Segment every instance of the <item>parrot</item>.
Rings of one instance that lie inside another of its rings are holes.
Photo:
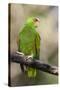
[[[35,17],[29,17],[26,21],[23,27],[19,32],[18,39],[18,52],[20,52],[25,53],[23,54],[29,56],[27,57],[31,56],[32,58],[32,60],[39,59],[40,55],[40,36],[38,32],[36,31],[38,26],[39,26],[40,20],[39,18]],[[35,68],[33,68],[26,66],[27,72],[27,76],[30,77],[36,77],[37,71]],[[24,65],[22,64],[20,64],[22,71],[24,71]]]

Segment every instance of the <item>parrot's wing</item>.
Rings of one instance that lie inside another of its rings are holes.
[[[36,54],[36,58],[39,59],[40,55],[40,41],[41,39],[39,34],[37,32],[35,39],[35,48]]]

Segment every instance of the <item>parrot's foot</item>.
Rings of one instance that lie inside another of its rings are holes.
[[[24,56],[24,53],[17,51],[16,53],[20,55]]]
[[[26,60],[31,61],[32,61],[33,57],[33,54],[32,54],[28,56],[27,56]]]

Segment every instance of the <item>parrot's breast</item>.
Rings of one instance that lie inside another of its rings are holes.
[[[30,30],[22,33],[21,32],[19,39],[20,37],[20,51],[27,55],[31,55],[30,54],[34,53],[35,49],[35,44],[34,46],[35,40],[35,33]]]

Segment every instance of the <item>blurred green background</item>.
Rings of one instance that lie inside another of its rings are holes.
[[[10,18],[11,20],[10,26],[11,30],[9,31],[10,33],[10,41],[11,51],[16,51],[17,49],[17,40],[18,34],[20,30],[24,24],[27,18],[31,16],[35,16],[40,18],[40,24],[38,30],[37,30],[41,37],[40,56],[40,61],[41,59],[44,63],[48,63],[49,64],[58,66],[58,6],[54,6],[42,5],[38,5],[22,4],[11,4]],[[40,70],[37,77],[35,78],[37,79],[29,79],[25,74],[21,73],[20,66],[20,65],[15,63],[11,63],[11,86],[16,86],[31,85],[42,85],[53,84],[57,84],[58,82],[58,77],[41,71]]]

